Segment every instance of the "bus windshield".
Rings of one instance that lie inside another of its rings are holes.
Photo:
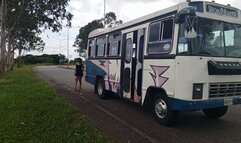
[[[178,54],[181,55],[189,55],[206,56],[227,57],[234,57],[241,58],[241,25],[234,24],[213,20],[203,18],[199,18],[193,21],[194,29],[195,29],[197,33],[197,37],[195,38],[189,39],[185,38],[185,34],[186,24],[180,24],[179,34],[178,49]]]

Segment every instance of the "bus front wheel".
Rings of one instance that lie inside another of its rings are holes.
[[[170,107],[167,96],[163,95],[156,95],[154,101],[153,108],[153,112],[156,119],[159,123],[165,126],[171,126],[174,122],[175,119],[178,112],[177,111],[173,111]]]
[[[214,118],[212,119],[219,118],[225,115],[228,109],[228,106],[222,106],[224,107],[219,107],[207,109],[203,109],[204,114],[209,118]]]
[[[106,99],[107,97],[105,87],[104,80],[103,79],[99,79],[97,83],[97,91],[98,97],[102,99]]]

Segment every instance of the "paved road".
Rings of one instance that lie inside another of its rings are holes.
[[[34,71],[43,79],[48,81],[55,87],[58,94],[63,97],[65,101],[76,107],[86,118],[92,122],[94,126],[98,128],[103,134],[117,142],[123,143],[124,142],[129,142],[148,143],[148,142],[173,143],[241,143],[241,106],[231,106],[227,114],[222,118],[218,120],[210,120],[205,117],[202,112],[182,112],[179,117],[175,126],[173,127],[165,127],[158,124],[150,113],[144,110],[138,105],[116,98],[106,100],[102,100],[93,94],[93,86],[87,83],[83,82],[82,95],[78,95],[73,91],[74,83],[73,70],[61,69],[54,66],[43,67],[35,67]]]

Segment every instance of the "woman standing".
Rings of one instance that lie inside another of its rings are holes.
[[[82,63],[82,59],[81,58],[77,58],[76,61],[75,77],[75,84],[76,82],[75,87],[75,91],[77,91],[77,86],[79,81],[79,91],[81,89],[82,81],[80,80],[82,80],[84,68]]]

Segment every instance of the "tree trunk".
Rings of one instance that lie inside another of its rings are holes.
[[[12,34],[9,33],[8,38],[8,44],[7,59],[7,70],[8,72],[12,70],[13,64],[13,58],[14,54],[13,47],[13,39]]]
[[[12,50],[8,52],[7,65],[7,70],[8,72],[13,70],[14,58],[14,51]]]
[[[19,49],[19,57],[17,59],[17,67],[20,68],[21,67],[21,63],[22,51],[23,50]]]
[[[6,50],[6,23],[7,7],[7,2],[6,0],[2,0],[1,7],[2,5],[1,10],[2,15],[1,18],[1,37],[0,52],[1,53],[0,58],[0,72],[4,72],[5,70],[5,66]]]
[[[11,60],[10,67],[10,71],[13,71],[14,63],[14,50],[12,50],[11,53]]]

